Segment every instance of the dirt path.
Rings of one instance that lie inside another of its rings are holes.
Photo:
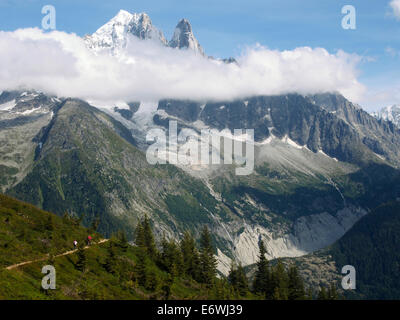
[[[47,257],[27,261],[16,264],[6,267],[7,270],[11,270],[19,267],[22,266],[33,263],[47,260],[48,259],[48,255]],[[72,254],[79,250],[78,249],[74,249],[74,250],[67,251],[63,253],[54,256],[54,258]],[[109,241],[109,239],[103,239],[96,243],[94,243],[94,245],[103,243]],[[85,250],[90,248],[90,246],[85,246],[84,248]]]

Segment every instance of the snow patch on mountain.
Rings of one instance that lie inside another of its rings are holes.
[[[41,106],[39,106],[39,107],[28,110],[26,110],[22,112],[16,112],[17,114],[24,115],[29,115],[33,113],[45,113],[49,112],[47,110],[43,110]]]
[[[0,111],[8,111],[12,109],[16,106],[16,101],[14,98],[14,100],[7,102],[3,104],[0,104]]]
[[[381,109],[380,111],[372,113],[372,115],[378,119],[382,119],[387,121],[391,121],[393,123],[397,126],[400,127],[400,105],[391,105]]]

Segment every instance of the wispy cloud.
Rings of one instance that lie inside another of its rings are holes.
[[[118,58],[103,54],[94,55],[85,45],[84,41],[76,35],[57,31],[45,33],[38,29],[22,29],[12,32],[0,32],[0,47],[5,49],[0,51],[0,90],[23,88],[31,88],[63,96],[79,97],[85,99],[108,101],[125,100],[153,101],[164,98],[207,100],[223,100],[239,98],[254,95],[266,95],[296,92],[305,94],[328,91],[338,91],[357,102],[364,91],[364,87],[357,80],[357,66],[361,57],[340,51],[333,54],[322,48],[301,47],[288,51],[271,50],[261,46],[248,47],[237,59],[238,64],[227,64],[199,56],[189,51],[166,48],[150,41],[142,41],[132,36],[126,52]]]
[[[390,56],[393,57],[395,57],[400,56],[400,52],[393,48],[389,46],[385,48],[385,53]]]
[[[389,4],[390,8],[391,7],[393,15],[399,20],[400,20],[400,0],[391,0],[391,2]]]

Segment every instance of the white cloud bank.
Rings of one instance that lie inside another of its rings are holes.
[[[393,12],[393,14],[396,18],[400,20],[400,0],[392,0],[389,4]]]
[[[365,89],[357,80],[357,65],[361,58],[341,51],[332,54],[321,48],[300,47],[290,51],[277,51],[258,46],[248,49],[236,58],[239,65],[223,63],[219,61],[204,58],[189,51],[173,49],[161,46],[149,41],[143,41],[131,36],[126,54],[118,59],[107,54],[95,54],[86,48],[84,40],[76,35],[57,31],[45,33],[38,29],[20,29],[13,32],[0,32],[0,90],[10,90],[20,88],[30,88],[66,97],[77,97],[90,100],[113,101],[119,100],[132,101],[153,101],[164,98],[207,100],[224,100],[256,95],[280,94],[294,92],[305,94],[332,91],[339,91],[352,101],[358,101]]]

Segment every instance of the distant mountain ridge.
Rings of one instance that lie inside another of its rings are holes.
[[[372,113],[372,115],[378,119],[382,119],[388,121],[390,121],[400,128],[400,105],[392,105],[385,107],[380,110],[377,112]]]
[[[227,129],[232,130],[236,128],[251,128],[255,130],[255,140],[260,143],[270,138],[289,138],[300,146],[306,147],[314,152],[322,151],[333,158],[352,163],[360,163],[368,159],[375,158],[379,160],[386,159],[395,164],[400,164],[400,130],[385,122],[379,121],[337,93],[326,93],[306,97],[296,94],[269,96],[258,96],[232,101],[210,102],[211,103],[173,100],[164,100],[159,102],[158,111],[154,117],[155,124],[166,125],[169,119],[179,119],[184,124],[194,126],[200,122],[206,126],[220,130]]]

